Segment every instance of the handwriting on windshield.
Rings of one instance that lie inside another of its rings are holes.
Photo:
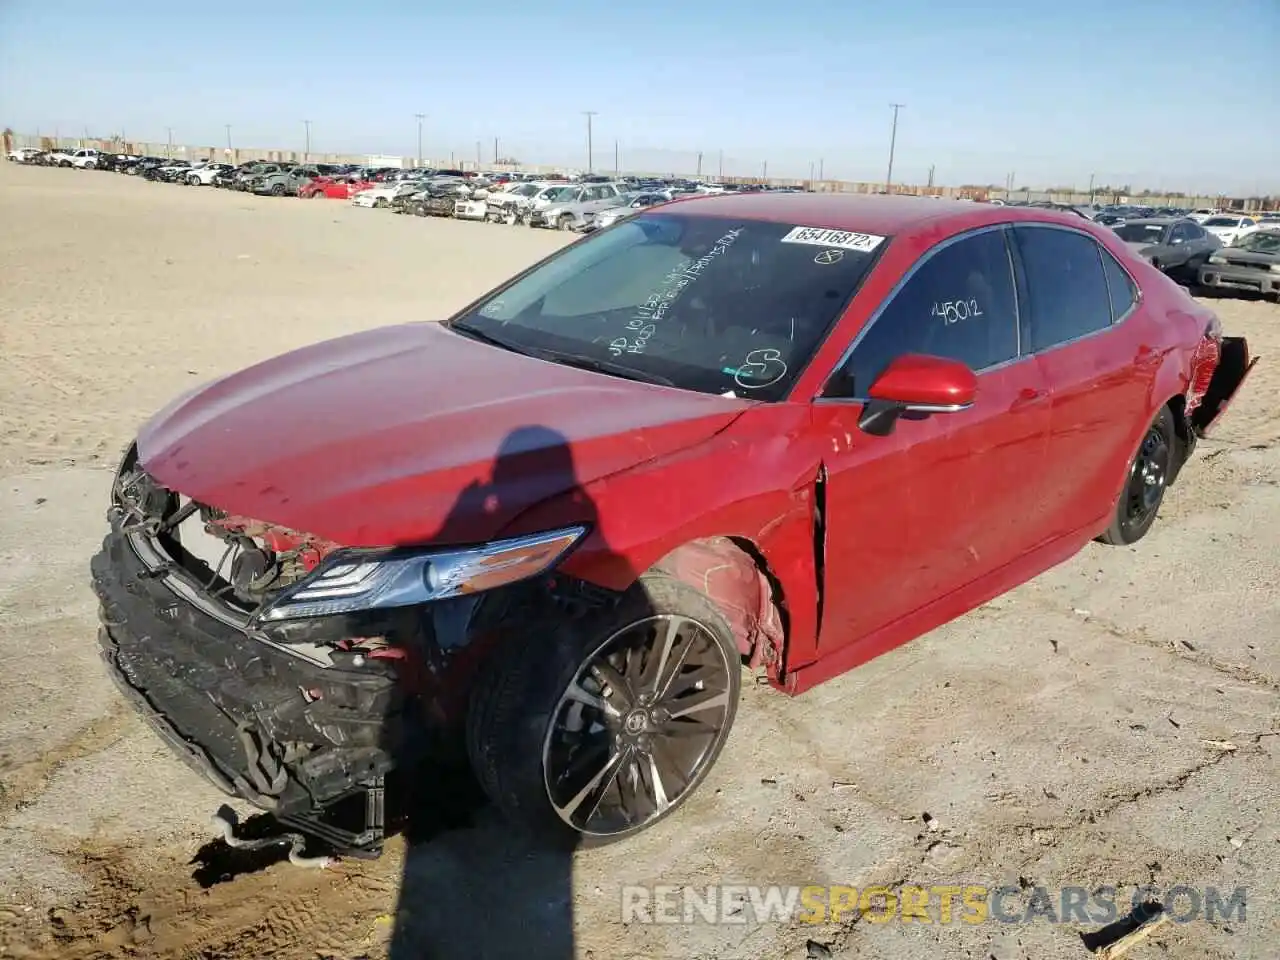
[[[761,389],[774,385],[785,377],[788,367],[777,348],[759,348],[748,353],[743,363],[736,368],[728,367],[722,369],[723,373],[733,376],[734,382],[741,388],[750,390]]]
[[[931,310],[931,315],[942,319],[944,323],[949,325],[973,317],[984,316],[976,299],[940,302],[935,302]]]
[[[643,353],[649,340],[656,330],[656,324],[665,318],[672,305],[689,285],[696,281],[710,265],[730,248],[742,232],[742,227],[727,232],[714,243],[705,255],[664,276],[661,287],[636,308],[636,313],[626,324],[626,336],[617,338],[610,343],[609,349],[611,354],[616,357],[626,353]]]

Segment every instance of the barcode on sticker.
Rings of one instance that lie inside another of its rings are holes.
[[[832,248],[839,248],[867,252],[874,250],[886,238],[879,236],[831,229],[808,227],[795,227],[780,242],[808,244]]]

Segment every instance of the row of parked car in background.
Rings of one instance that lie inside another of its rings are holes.
[[[747,184],[726,184],[678,178],[588,175],[540,175],[427,168],[378,167],[347,164],[256,161],[241,164],[113,154],[91,149],[52,152],[21,148],[10,153],[10,160],[55,166],[112,171],[160,182],[219,188],[268,196],[345,200],[358,207],[389,209],[399,214],[442,217],[588,233],[612,225],[650,207],[687,195],[750,191],[803,192],[800,188]],[[1059,208],[1110,228],[1143,257],[1186,287],[1202,290],[1251,290],[1280,302],[1280,212],[1252,214],[1205,208],[1195,209],[1119,204],[1101,206],[992,200],[999,205]]]

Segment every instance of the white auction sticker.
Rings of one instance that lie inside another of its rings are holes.
[[[830,229],[800,226],[793,229],[785,236],[781,238],[781,242],[817,245],[829,248],[839,248],[867,252],[873,251],[885,238],[880,236]]]

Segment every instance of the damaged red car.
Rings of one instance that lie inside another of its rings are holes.
[[[180,755],[224,790],[349,853],[377,853],[397,775],[457,756],[507,817],[539,837],[601,842],[633,835],[676,810],[704,781],[731,732],[744,669],[758,669],[778,691],[795,695],[942,624],[1070,557],[1091,541],[1133,544],[1150,530],[1166,493],[1253,365],[1245,340],[1223,335],[1217,317],[1101,227],[1054,211],[910,198],[757,194],[675,200],[567,246],[448,319],[365,331],[270,359],[177,398],[142,428],[113,481],[109,533],[91,568],[102,611],[101,646],[117,684]]]

